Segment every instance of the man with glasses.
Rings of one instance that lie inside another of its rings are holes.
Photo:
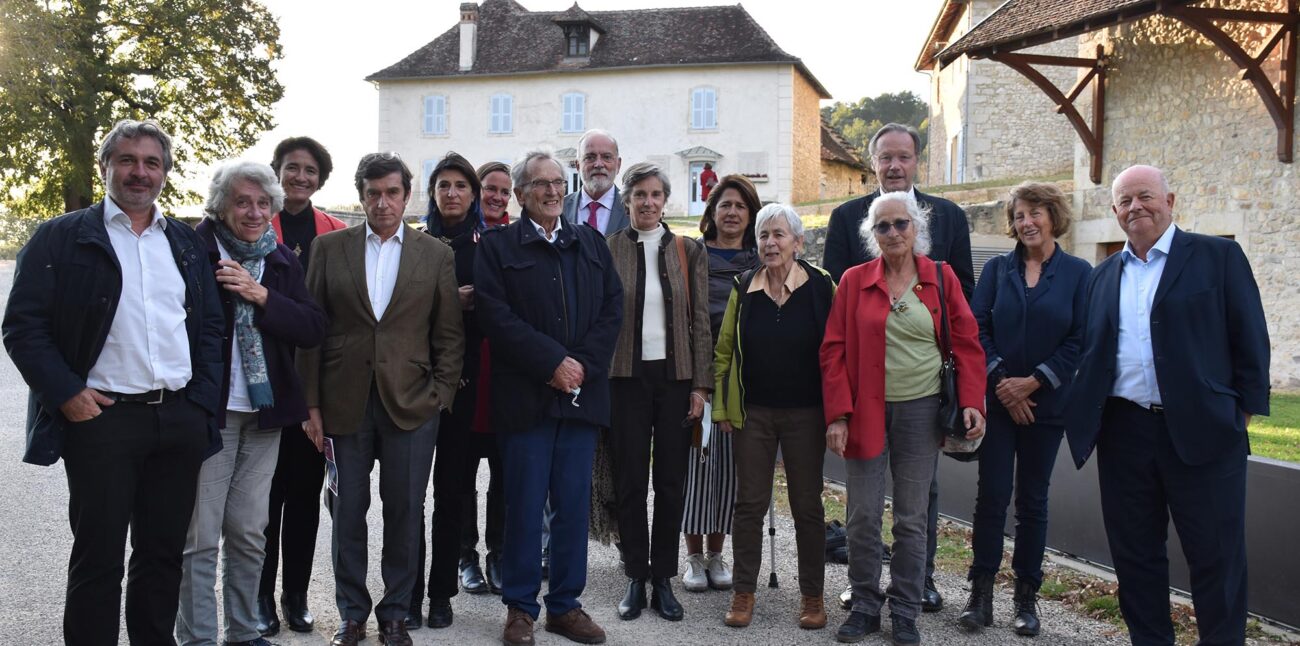
[[[622,287],[603,237],[592,227],[562,218],[565,181],[562,165],[546,152],[533,151],[511,167],[516,196],[523,209],[520,218],[508,226],[491,229],[483,234],[475,262],[477,319],[491,344],[491,390],[509,394],[510,405],[495,409],[491,418],[504,466],[505,534],[502,553],[503,603],[509,607],[502,639],[506,645],[533,644],[533,624],[540,613],[542,508],[549,495],[552,508],[550,589],[544,598],[547,611],[546,630],[581,643],[604,643],[605,633],[582,609],[578,599],[585,587],[592,465],[599,427],[608,426],[610,418],[608,373],[622,318]]]
[[[381,153],[363,156],[354,178],[367,223],[322,235],[313,242],[306,282],[309,291],[327,313],[330,324],[324,344],[297,354],[308,410],[307,433],[318,446],[329,441],[337,471],[337,495],[333,508],[333,565],[340,622],[331,646],[354,646],[366,636],[366,624],[372,608],[379,624],[380,643],[392,646],[411,645],[404,622],[414,585],[422,577],[417,564],[424,502],[430,476],[440,411],[451,405],[461,373],[464,337],[452,250],[440,240],[410,231],[402,219],[411,193],[411,172],[395,154]],[[375,461],[380,462],[379,487],[383,504],[382,599],[374,605],[367,589],[368,539],[366,516],[370,503],[370,477]]]
[[[615,183],[621,166],[618,145],[613,136],[603,130],[593,129],[583,134],[578,145],[580,168],[583,180],[582,190],[573,192],[563,198],[564,219],[575,224],[588,224],[604,237],[628,227],[630,222]]]
[[[890,123],[879,129],[870,140],[868,148],[872,166],[881,187],[871,194],[848,201],[833,210],[828,226],[823,265],[837,282],[848,268],[869,261],[871,257],[859,230],[873,201],[884,192],[911,191],[922,209],[928,209],[931,244],[930,260],[947,262],[954,271],[969,301],[975,285],[970,245],[970,230],[965,212],[952,201],[922,193],[914,187],[921,139],[917,130],[907,125]],[[931,484],[929,509],[926,576],[921,608],[926,612],[936,612],[942,608],[942,598],[933,582],[934,560],[936,547],[938,483],[936,477]],[[848,590],[840,598],[847,603]]]

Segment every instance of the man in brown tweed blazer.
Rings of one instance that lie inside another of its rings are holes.
[[[381,570],[386,592],[374,609],[383,643],[400,646],[412,644],[403,623],[416,577],[422,507],[429,480],[440,409],[451,405],[461,372],[464,337],[451,249],[442,242],[407,227],[402,219],[411,191],[411,173],[395,154],[370,154],[362,158],[354,178],[367,219],[366,224],[322,235],[314,243],[306,286],[329,317],[329,330],[322,346],[297,355],[309,411],[308,432],[319,445],[324,437],[331,441],[338,474],[333,529],[333,560],[340,624],[331,645],[350,646],[363,639],[372,604],[366,585],[368,555],[366,513],[369,507],[370,475],[375,460],[380,461],[380,490],[383,503],[384,541]]]

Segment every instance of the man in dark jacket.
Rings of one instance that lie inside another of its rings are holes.
[[[124,553],[128,527],[132,541],[125,613],[131,643],[172,643],[182,571],[182,553],[194,503],[200,465],[205,457],[221,447],[214,417],[219,408],[223,317],[215,283],[197,234],[182,222],[164,216],[155,203],[172,165],[171,140],[155,122],[123,120],[110,131],[99,148],[98,161],[108,195],[100,204],[44,222],[20,253],[3,326],[4,345],[30,388],[26,462],[48,466],[63,457],[68,481],[70,522],[73,534],[63,628],[67,645],[117,643]]]
[[[929,230],[931,238],[931,260],[947,262],[955,272],[967,301],[971,298],[975,286],[968,220],[963,210],[951,201],[919,192],[914,185],[921,143],[919,133],[912,127],[895,123],[885,125],[873,135],[868,146],[872,166],[880,183],[880,189],[866,196],[851,200],[834,209],[828,224],[823,265],[838,283],[846,269],[872,259],[859,231],[872,202],[884,192],[905,191],[913,193],[921,207],[930,209]],[[928,515],[927,564],[922,606],[925,612],[939,611],[942,606],[942,598],[933,582],[934,560],[937,545],[938,491],[937,478],[932,478]],[[850,593],[846,589],[842,601]]]
[[[546,596],[547,630],[583,643],[603,643],[606,634],[582,609],[578,599],[585,586],[592,464],[599,426],[608,426],[610,415],[608,372],[622,319],[622,289],[607,246],[596,229],[563,221],[564,170],[558,162],[547,153],[530,152],[512,168],[516,197],[524,208],[521,218],[507,227],[488,230],[481,240],[475,264],[477,318],[492,347],[491,384],[493,392],[510,394],[510,406],[495,409],[491,422],[498,438],[505,473],[506,527],[502,561],[504,602],[509,608],[502,640],[507,644],[533,644],[533,624],[539,613],[541,512],[549,493],[552,508],[550,590]]]

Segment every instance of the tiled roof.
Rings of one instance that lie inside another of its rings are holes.
[[[945,0],[932,26],[921,51],[914,65],[915,71],[924,71],[932,69],[936,62],[936,56],[946,45],[960,16],[969,4],[969,0]]]
[[[824,99],[831,96],[800,60],[782,50],[741,5],[585,12],[575,4],[564,12],[531,12],[512,0],[486,0],[478,7],[476,57],[472,70],[461,72],[459,68],[459,25],[455,25],[405,58],[365,78],[370,81],[611,69],[646,66],[723,65],[762,63],[789,63],[799,69]],[[556,20],[564,21],[583,14],[604,30],[587,58],[567,57],[562,27]]]
[[[843,163],[866,171],[868,167],[854,149],[824,118],[821,123],[821,159],[825,161],[833,161]]]
[[[940,65],[946,65],[963,54],[980,57],[999,52],[1011,51],[1082,34],[1108,26],[1138,19],[1172,6],[1186,4],[1195,0],[1009,0],[968,32],[937,55]]]
[[[558,24],[587,23],[596,31],[600,33],[604,33],[604,28],[587,12],[579,7],[576,1],[568,10],[553,17],[552,21]]]

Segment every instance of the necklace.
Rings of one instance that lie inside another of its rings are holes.
[[[891,302],[890,311],[901,313],[907,311],[908,305],[906,301],[902,300],[904,296],[913,283],[913,281],[909,281],[896,295],[891,290],[890,294]]]

